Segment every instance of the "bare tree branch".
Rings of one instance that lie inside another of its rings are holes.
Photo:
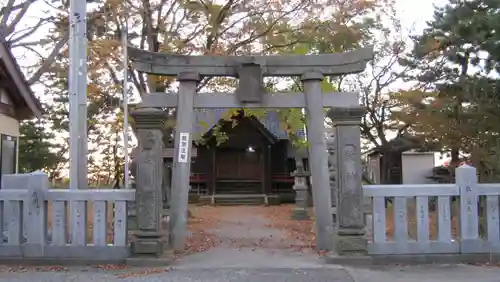
[[[6,23],[4,33],[5,31],[8,35],[9,34],[13,33],[16,27],[25,15],[28,10],[32,4],[36,2],[36,0],[26,0],[28,1],[22,3],[21,5],[20,12],[19,10],[13,20],[9,23],[8,24],[8,19],[4,22]]]
[[[15,1],[16,0],[9,0],[6,5],[6,6],[1,8],[0,11],[0,16],[2,16],[2,21],[1,26],[5,28],[7,25],[8,20],[10,17],[10,15],[12,12],[22,8],[23,6],[23,4],[14,5]],[[7,30],[2,31],[6,34],[8,34],[7,31]]]
[[[46,73],[60,53],[62,49],[66,44],[68,40],[67,34],[57,42],[54,46],[52,50],[52,51],[47,58],[43,59],[43,60],[40,66],[31,76],[28,80],[28,84],[32,84],[38,81],[43,74]]]
[[[41,19],[33,26],[24,29],[19,31],[12,34],[9,39],[9,44],[10,42],[11,46],[16,44],[17,42],[17,46],[23,46],[23,44],[19,42],[24,39],[36,33],[36,32],[40,30],[38,29],[48,22],[54,19],[52,18],[54,17],[48,17],[50,18],[45,18]],[[23,31],[27,31],[26,32],[20,35],[16,36],[18,33],[22,33]]]

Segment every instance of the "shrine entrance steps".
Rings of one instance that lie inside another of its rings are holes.
[[[217,194],[210,196],[201,196],[199,199],[199,204],[204,205],[230,206],[243,205],[251,206],[260,205],[266,205],[278,202],[275,200],[279,197],[276,195],[254,194]]]
[[[217,181],[215,190],[215,194],[219,195],[236,194],[244,194],[249,195],[258,194],[262,194],[263,190],[262,187],[262,183],[256,182],[250,182],[242,180],[240,181]]]

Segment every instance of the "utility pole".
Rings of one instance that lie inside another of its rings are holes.
[[[126,8],[126,3],[124,0],[123,5],[123,14],[122,36],[121,34],[122,41],[123,63],[123,119],[123,127],[124,155],[124,188],[126,189],[131,188],[129,182],[129,154],[128,150],[129,130],[129,124],[128,120],[129,116],[128,111],[128,52],[127,48],[128,42],[128,11]]]
[[[70,175],[70,190],[87,189],[88,182],[87,155],[87,49],[87,33],[86,10],[86,0],[70,0],[69,31],[69,107],[70,154],[69,165]],[[76,219],[82,220],[86,223],[86,212],[85,203],[79,202],[70,202],[71,216],[71,220],[72,224],[78,224]],[[73,241],[83,241],[86,237],[72,231],[71,236]],[[70,230],[74,230],[73,225]]]
[[[69,63],[69,118],[70,140],[70,189],[87,189],[87,35],[86,31],[87,27],[86,18],[86,1],[78,0],[70,0],[70,17],[69,54],[70,58]]]

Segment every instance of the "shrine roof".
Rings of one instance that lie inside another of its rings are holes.
[[[195,110],[195,117],[193,125],[193,133],[196,135],[203,135],[208,131],[221,120],[228,109],[222,108],[220,109],[199,109]],[[258,118],[265,127],[270,132],[278,139],[285,140],[289,138],[287,132],[281,127],[279,118],[277,112],[273,111],[269,111],[269,113],[263,118]],[[305,135],[304,130],[297,130],[297,135],[301,137]]]

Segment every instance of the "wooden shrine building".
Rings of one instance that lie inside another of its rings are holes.
[[[234,123],[220,118],[228,109],[204,109],[195,112],[195,120],[193,126],[194,135],[202,138],[203,142],[194,142],[191,165],[191,195],[208,196],[226,196],[230,197],[258,195],[278,196],[282,202],[293,200],[295,195],[292,188],[294,180],[291,174],[295,168],[294,153],[287,133],[281,128],[276,112],[270,112],[262,121],[254,116],[246,116],[242,110],[238,116],[233,116]],[[217,145],[217,139],[212,132],[216,124],[220,125],[219,131],[225,133],[225,140]],[[297,134],[304,135],[304,131],[300,130]],[[165,161],[172,163],[171,157]]]

